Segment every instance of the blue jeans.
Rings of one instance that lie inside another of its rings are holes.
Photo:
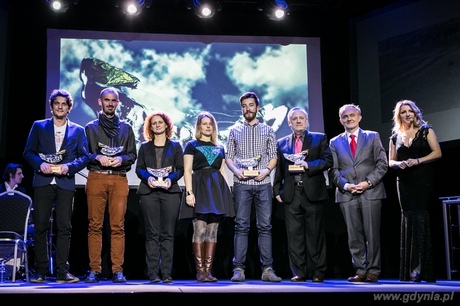
[[[251,218],[251,209],[253,202],[256,212],[256,223],[258,234],[258,244],[260,256],[260,260],[262,265],[262,271],[267,268],[272,266],[273,262],[272,251],[272,240],[271,231],[272,227],[271,222],[273,193],[271,184],[257,185],[250,185],[234,183],[233,190],[233,194],[236,212],[235,226],[233,267],[245,270],[246,255],[248,247],[248,236],[250,228]]]

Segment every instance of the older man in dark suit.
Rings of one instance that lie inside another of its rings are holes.
[[[311,278],[313,282],[323,282],[327,267],[324,209],[329,199],[324,173],[332,164],[332,156],[325,133],[311,132],[307,130],[308,122],[308,114],[303,108],[295,107],[289,111],[287,118],[293,133],[282,138],[277,141],[278,162],[274,182],[274,194],[278,202],[284,203],[285,218],[288,242],[289,263],[293,275],[291,282],[304,282],[307,278]]]
[[[75,191],[75,174],[84,168],[89,161],[88,144],[84,129],[79,125],[69,121],[67,117],[73,105],[73,99],[68,91],[60,89],[52,90],[49,100],[50,109],[53,116],[48,119],[34,121],[29,134],[23,155],[26,160],[34,170],[33,186],[34,192],[34,211],[35,233],[34,239],[35,261],[35,268],[37,275],[30,280],[34,283],[42,283],[46,281],[46,276],[48,272],[47,235],[49,220],[53,205],[55,205],[56,213],[57,234],[56,251],[57,283],[70,283],[79,282],[78,278],[69,273],[69,266],[68,262],[71,233],[71,220],[73,209],[73,202]]]
[[[334,163],[330,171],[331,180],[336,187],[335,200],[339,204],[344,217],[347,228],[349,249],[356,272],[355,276],[349,277],[348,282],[377,282],[381,271],[380,228],[382,199],[386,198],[386,193],[382,180],[388,168],[388,164],[385,150],[382,145],[379,134],[373,131],[363,130],[358,126],[362,118],[359,106],[352,104],[345,104],[339,110],[339,118],[346,131],[331,139],[330,144]]]

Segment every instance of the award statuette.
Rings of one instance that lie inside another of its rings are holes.
[[[288,160],[294,163],[298,161],[304,160],[304,159],[308,154],[308,150],[307,150],[302,151],[302,152],[294,154],[289,154],[283,153],[283,156]],[[289,165],[288,168],[289,172],[292,173],[301,173],[305,172],[305,170],[303,166],[293,164],[295,165]]]
[[[98,143],[98,146],[101,147],[101,153],[106,156],[114,156],[119,153],[123,150],[123,146],[115,147],[111,147],[107,145],[100,143]]]
[[[55,153],[47,154],[39,153],[39,157],[44,161],[50,164],[52,164],[51,167],[52,172],[55,173],[60,173],[62,172],[61,167],[61,165],[55,165],[58,163],[62,161],[65,153],[65,150],[61,150],[61,151]]]
[[[261,155],[257,156],[252,158],[244,159],[238,159],[236,160],[238,165],[243,168],[245,168],[248,170],[243,170],[243,175],[249,177],[254,177],[259,175],[259,170],[254,170],[254,166],[255,168],[261,160]]]
[[[168,167],[158,169],[154,169],[149,167],[147,167],[147,171],[152,175],[157,178],[157,182],[156,180],[155,184],[158,187],[162,187],[166,186],[166,182],[162,179],[165,177],[167,177],[172,170],[172,166],[168,166]]]

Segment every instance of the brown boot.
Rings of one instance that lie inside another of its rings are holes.
[[[205,254],[205,243],[203,242],[192,242],[192,249],[194,257],[196,268],[196,278],[198,282],[202,282],[206,281],[205,271],[204,268],[203,261],[203,257]]]
[[[205,281],[208,282],[215,282],[218,280],[211,273],[213,261],[214,259],[215,251],[217,243],[215,242],[210,242],[206,241],[205,244],[205,248],[204,267]]]

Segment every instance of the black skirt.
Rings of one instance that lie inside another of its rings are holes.
[[[223,176],[217,168],[207,167],[206,168],[195,170],[192,176],[192,182],[193,192],[195,196],[195,207],[191,207],[185,202],[186,194],[183,192],[180,211],[179,215],[179,219],[192,219],[196,217],[196,214],[213,214],[225,217],[235,217],[235,211],[233,199],[231,191]]]

